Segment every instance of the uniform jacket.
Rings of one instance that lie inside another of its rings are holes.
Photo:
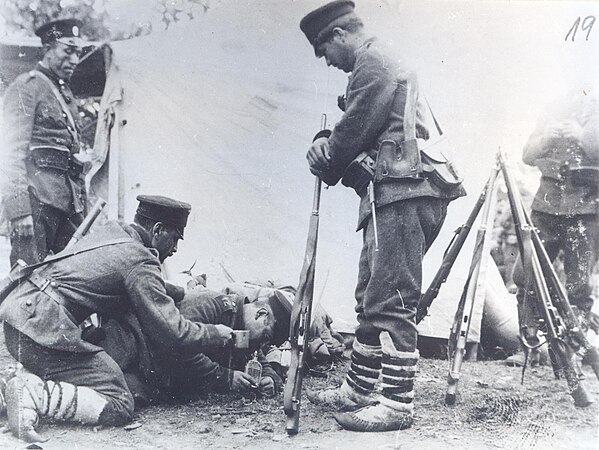
[[[382,140],[394,140],[397,144],[404,140],[403,120],[407,90],[407,69],[401,65],[399,60],[373,38],[366,41],[356,52],[356,61],[348,81],[346,92],[346,109],[341,119],[335,126],[329,139],[331,158],[331,168],[322,179],[328,184],[337,184],[350,162],[362,152],[375,152]],[[375,186],[376,206],[382,206],[396,201],[425,196],[453,199],[466,194],[461,187],[450,192],[444,191],[427,180],[404,180],[386,181]],[[416,133],[418,138],[429,139],[429,133],[422,119],[425,108],[420,102],[417,109],[417,128]],[[359,220],[359,229],[370,213],[369,197],[365,192],[361,197]]]
[[[533,201],[532,210],[554,215],[568,216],[584,214],[596,214],[599,210],[599,185],[578,185],[573,182],[573,178],[566,168],[570,165],[580,164],[599,167],[599,113],[597,109],[597,101],[587,100],[568,99],[551,105],[546,114],[540,119],[536,129],[530,137],[523,151],[523,159],[527,164],[536,166],[541,170],[542,176],[539,188]],[[565,120],[573,120],[582,127],[583,132],[580,140],[551,136],[546,130],[547,125],[554,122],[558,123]],[[543,155],[535,159],[530,154]]]
[[[6,161],[3,168],[7,176],[2,189],[4,206],[6,217],[10,220],[31,214],[31,208],[29,196],[29,190],[43,203],[53,206],[68,213],[82,212],[84,208],[84,186],[83,175],[70,177],[68,172],[49,167],[42,161],[34,157],[40,149],[47,149],[68,157],[79,152],[78,130],[69,130],[71,126],[59,102],[45,80],[33,71],[20,75],[7,89],[3,101],[3,112],[2,143]],[[76,122],[78,114],[73,95],[68,85],[60,83],[54,74],[39,64],[35,69],[42,72],[52,80],[62,94]]]
[[[107,317],[120,317],[133,314],[152,345],[166,352],[181,349],[193,351],[223,344],[214,326],[194,323],[182,317],[171,298],[167,295],[156,250],[145,247],[142,228],[109,222],[77,242],[71,249],[84,249],[93,245],[115,239],[123,239],[127,242],[78,254],[37,269],[34,274],[37,285],[27,280],[10,293],[0,306],[0,320],[4,320],[39,344],[53,349],[74,352],[96,352],[102,349],[83,340],[78,325],[88,315],[95,312]],[[49,286],[43,291],[39,288],[45,284]]]

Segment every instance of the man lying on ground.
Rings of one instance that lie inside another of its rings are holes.
[[[212,391],[219,392],[259,392],[270,397],[282,388],[282,380],[266,361],[261,350],[267,344],[279,345],[288,339],[290,304],[276,293],[266,298],[261,298],[251,302],[245,297],[234,294],[225,294],[199,288],[189,290],[177,305],[182,315],[192,321],[207,324],[221,324],[238,331],[247,330],[249,340],[246,344],[233,342],[225,349],[206,348],[200,353],[183,348],[164,352],[152,344],[145,335],[136,331],[135,324],[123,318],[109,320],[103,328],[106,338],[99,343],[123,370],[138,407],[165,396],[181,399]],[[260,379],[255,379],[244,372],[245,365],[254,353],[262,366],[262,375]]]

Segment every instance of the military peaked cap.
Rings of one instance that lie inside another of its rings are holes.
[[[336,26],[351,17],[356,17],[354,10],[355,5],[353,1],[347,0],[336,0],[326,4],[307,14],[300,22],[300,28],[304,33],[310,43],[315,49],[320,42],[318,42],[318,36],[327,31],[331,30]]]
[[[175,200],[164,196],[144,195],[138,195],[137,199],[139,203],[136,214],[142,217],[159,222],[174,226],[180,235],[183,240],[184,229],[186,225],[189,214],[192,206],[187,203]]]
[[[49,22],[38,28],[35,32],[36,35],[41,38],[42,45],[56,41],[72,46],[81,46],[82,42],[80,37],[80,33],[82,22],[77,19],[62,19]]]
[[[272,341],[271,344],[276,345],[280,345],[286,341],[289,337],[290,325],[290,320],[292,305],[290,301],[279,291],[275,291],[274,294],[269,297],[268,301],[273,312],[275,323]]]

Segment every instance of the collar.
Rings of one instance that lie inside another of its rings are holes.
[[[151,236],[149,232],[139,225],[135,223],[131,223],[130,226],[135,232],[137,234],[137,238],[141,241],[144,246],[148,248],[152,248],[151,245]]]
[[[241,330],[245,329],[244,313],[244,309],[245,299],[243,299],[240,304],[239,304],[236,312],[234,321],[233,326],[232,328],[236,330]]]
[[[36,64],[35,70],[37,70],[43,73],[55,84],[59,87],[61,88],[68,85],[67,81],[60,78],[53,72],[50,69],[43,65],[41,61]]]

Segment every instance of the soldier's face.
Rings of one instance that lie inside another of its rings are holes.
[[[345,42],[345,35],[334,35],[331,39],[319,45],[318,50],[318,54],[324,58],[328,66],[332,66],[349,74],[353,69],[355,57],[353,48]]]
[[[44,60],[47,64],[49,69],[56,74],[59,78],[67,80],[71,77],[76,67],[80,60],[82,50],[79,46],[67,45],[61,42],[54,42],[49,48],[44,56]]]
[[[250,332],[250,341],[252,345],[256,347],[271,341],[273,337],[275,322],[271,307],[258,304],[249,304],[253,306],[256,305],[251,312],[247,311],[250,317],[245,317],[245,329]]]
[[[159,255],[159,259],[161,263],[169,257],[176,253],[180,236],[179,232],[173,227],[164,224],[159,222],[154,225],[152,232],[152,247],[158,251]]]

